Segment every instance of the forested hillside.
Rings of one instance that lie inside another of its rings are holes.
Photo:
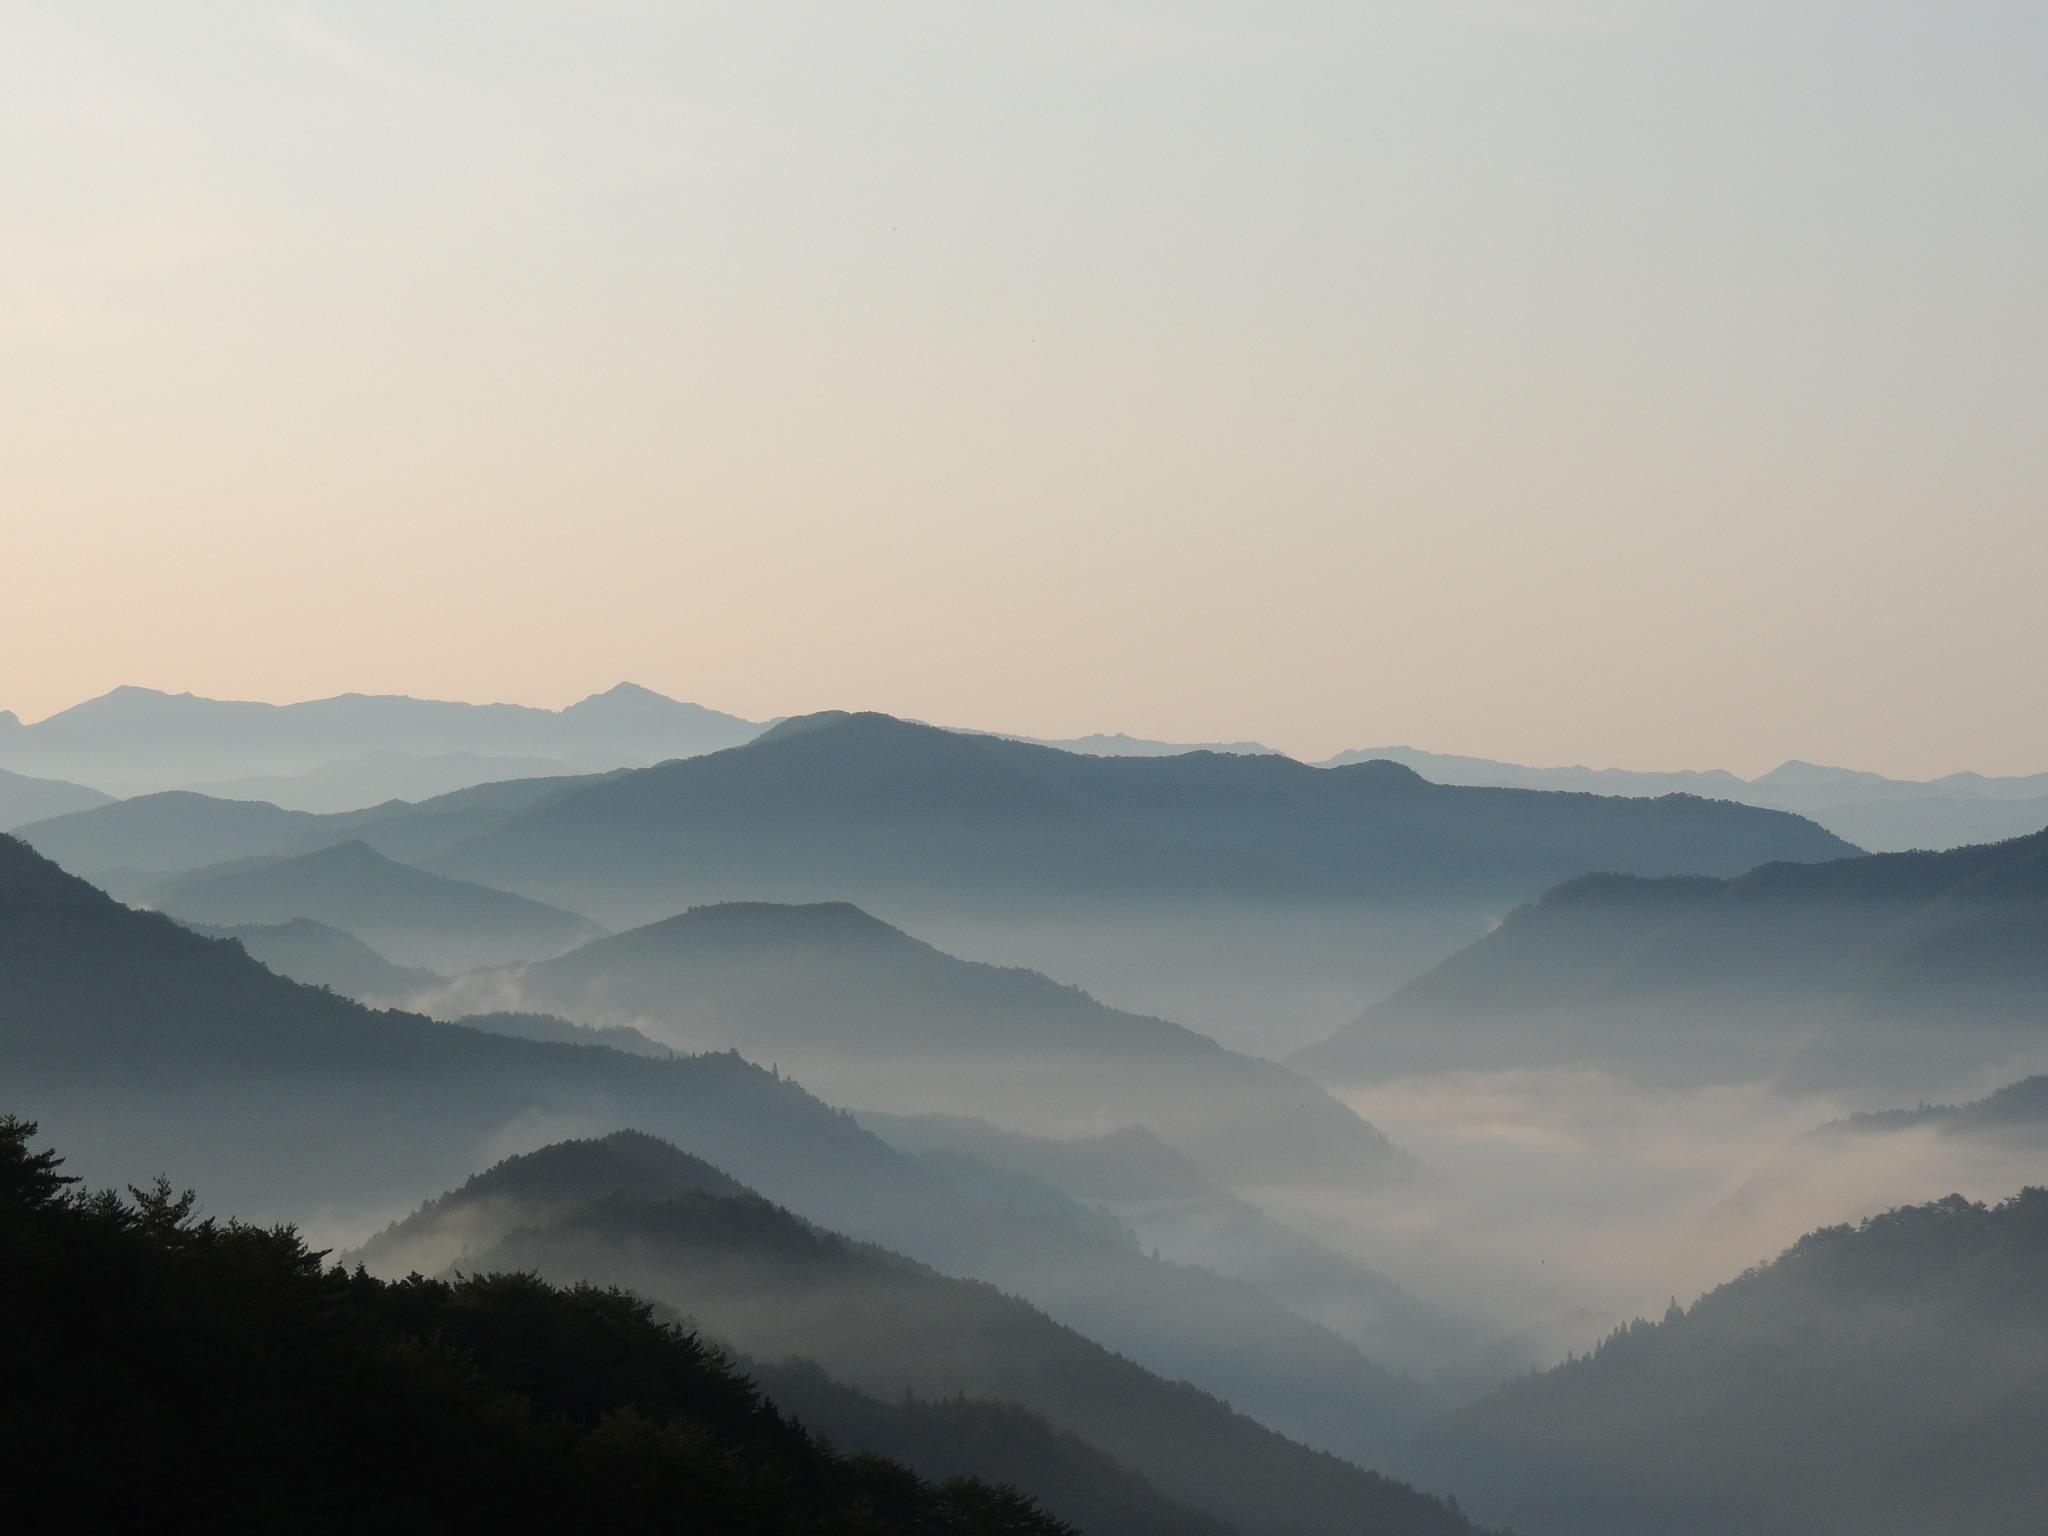
[[[389,1283],[326,1265],[292,1231],[199,1219],[192,1201],[161,1185],[129,1198],[69,1191],[57,1157],[32,1145],[34,1127],[8,1117],[0,1125],[0,1354],[7,1376],[0,1426],[9,1450],[9,1498],[22,1516],[61,1511],[64,1529],[509,1530],[543,1528],[633,1532],[680,1526],[738,1532],[1057,1536],[1071,1530],[1015,1491],[964,1480],[931,1485],[891,1461],[837,1455],[780,1412],[714,1349],[655,1318],[644,1300],[588,1286],[558,1288],[519,1274]]]
[[[1424,1476],[1451,1478],[1474,1513],[1532,1536],[1908,1536],[1948,1530],[1983,1536],[2036,1536],[2048,1511],[2040,1460],[2048,1435],[2048,1190],[2031,1188],[1993,1207],[1955,1197],[1812,1233],[1780,1256],[1657,1322],[1623,1327],[1588,1356],[1514,1383],[1454,1416],[1419,1463]]]

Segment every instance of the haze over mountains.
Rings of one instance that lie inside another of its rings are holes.
[[[1116,1531],[1468,1531],[1445,1492],[1514,1530],[1914,1532],[1953,1508],[1985,1530],[2021,1529],[2035,1488],[2018,1455],[2048,1361],[2023,1283],[2045,1128],[2048,832],[1935,853],[1867,854],[1792,811],[1610,778],[1612,793],[1437,783],[1391,760],[1317,768],[1268,752],[1113,740],[1092,752],[836,711],[785,721],[733,746],[590,774],[539,772],[333,812],[172,789],[111,802],[88,791],[0,844],[0,1081],[92,1180],[171,1175],[252,1221],[297,1219],[390,1277],[487,1274],[625,1286],[718,1342],[844,1449],[895,1456],[917,1475],[1014,1483],[1052,1512]],[[1746,1429],[1745,1402],[1784,1397],[1768,1435],[1837,1457],[1810,1486]],[[457,749],[432,758],[454,777],[511,760]],[[1926,1397],[1864,1412],[1897,1379],[1928,1383]],[[1629,1316],[1720,1285],[1655,1328]],[[427,760],[373,747],[356,760],[407,773]],[[1820,1228],[1764,1272],[1744,1267]]]
[[[217,700],[126,686],[26,726],[11,714],[0,715],[0,768],[75,780],[120,796],[210,785],[223,791],[265,788],[274,802],[304,809],[352,809],[391,797],[395,774],[417,774],[414,790],[457,788],[482,781],[649,763],[735,745],[758,732],[760,725],[624,683],[559,710],[351,694],[289,705]],[[512,760],[501,772],[474,761],[479,759]]]
[[[1723,770],[1652,772],[1616,768],[1536,767],[1400,747],[1349,750],[1327,760],[1328,767],[1382,759],[1403,763],[1434,783],[1488,785],[1632,796],[1686,793],[1793,812],[1808,817],[1856,846],[1877,852],[1943,848],[2002,840],[2048,828],[2048,773],[1998,777],[1963,771],[1924,781],[1902,780],[1867,771],[1790,761],[1751,780]]]
[[[447,971],[556,954],[598,936],[601,930],[581,917],[515,895],[440,876],[385,857],[360,840],[350,840],[300,855],[235,863],[172,881],[154,894],[161,909],[184,920],[220,925],[260,923],[279,914],[321,922],[357,936],[395,963]]]
[[[1641,1532],[1825,1536],[1954,1531],[2020,1536],[2039,1530],[2044,1507],[2040,1451],[2048,1414],[2048,1189],[2030,1188],[1990,1208],[1955,1197],[1810,1234],[1780,1256],[1654,1324],[1641,1321],[1607,1338],[1593,1354],[1512,1384],[1450,1418],[1420,1461],[1440,1472],[1455,1466],[1474,1514],[1538,1536],[1635,1536]]]
[[[1244,1180],[1338,1181],[1355,1188],[1405,1178],[1408,1161],[1379,1134],[1312,1083],[1273,1063],[1230,1051],[1169,1021],[1122,1013],[1034,972],[959,961],[842,902],[796,906],[741,903],[696,908],[675,918],[585,945],[556,959],[468,978],[449,990],[437,1011],[466,1011],[479,1002],[507,1001],[592,1023],[633,1024],[683,1051],[737,1049],[751,1060],[776,1062],[834,1101],[905,1112],[954,1111],[993,1115],[1016,1127],[1071,1135],[1143,1122],[1232,1178]]]
[[[377,1236],[355,1256],[380,1273],[447,1267],[595,1279],[673,1303],[712,1335],[753,1356],[779,1349],[814,1359],[831,1374],[881,1399],[994,1395],[1031,1408],[1112,1454],[1170,1496],[1221,1514],[1245,1532],[1309,1532],[1359,1521],[1376,1530],[1456,1531],[1465,1525],[1433,1501],[1286,1442],[1213,1399],[1149,1375],[1016,1300],[808,1226],[701,1162],[646,1138],[616,1136],[550,1147],[492,1168]]]
[[[108,803],[110,797],[96,790],[58,780],[37,778],[0,769],[0,832],[10,831],[25,824]]]
[[[127,911],[9,839],[0,849],[0,1066],[47,1129],[90,1151],[78,1161],[88,1171],[122,1159],[146,1164],[175,1150],[178,1176],[213,1187],[227,1209],[256,1219],[280,1217],[292,1201],[354,1221],[455,1181],[507,1138],[543,1139],[552,1131],[653,1126],[765,1193],[793,1200],[809,1215],[948,1271],[997,1280],[1143,1362],[1207,1385],[1274,1425],[1362,1455],[1386,1450],[1426,1412],[1426,1395],[1251,1287],[1143,1256],[1126,1236],[1042,1187],[1034,1193],[966,1166],[931,1166],[891,1149],[790,1082],[727,1055],[655,1060],[598,1047],[539,1043],[362,1007],[271,975],[234,945],[187,932],[160,915]]]
[[[783,723],[745,747],[623,775],[542,801],[428,860],[432,868],[579,911],[614,930],[658,920],[690,906],[736,899],[800,902],[843,899],[950,950],[1076,980],[1110,1003],[1177,1018],[1232,1046],[1264,1050],[1306,1040],[1339,998],[1377,995],[1482,929],[1496,912],[1567,874],[1598,866],[1646,873],[1737,872],[1767,858],[1825,858],[1847,850],[1840,840],[1790,815],[1691,799],[1627,800],[1434,786],[1390,763],[1318,771],[1284,758],[1193,753],[1164,759],[1091,757],[867,715],[824,714]]]
[[[1637,1072],[1738,1081],[1766,1077],[1887,1091],[1916,1086],[1948,1090],[2042,1059],[2043,1000],[2048,997],[2048,831],[2002,843],[1935,853],[1881,854],[1808,865],[1768,864],[1734,880],[1586,875],[1513,912],[1494,932],[1370,1009],[1355,1024],[1294,1058],[1303,1068],[1331,1078],[1471,1065],[1615,1064]]]
[[[389,857],[547,903],[617,930],[660,920],[690,906],[737,899],[846,900],[952,950],[1076,980],[1113,1005],[1178,1019],[1230,1045],[1268,1053],[1302,1044],[1483,931],[1506,907],[1588,867],[1647,873],[1737,873],[1765,859],[1818,859],[1848,851],[1842,841],[1791,815],[1685,797],[1639,800],[1435,786],[1390,763],[1318,771],[1279,756],[1193,752],[1171,757],[1097,757],[867,715],[826,714],[783,723],[746,746],[611,775],[515,780],[327,816],[181,793],[150,795],[22,828],[27,841],[126,900],[157,901],[173,877],[232,859],[303,852],[357,838]],[[233,919],[275,922],[319,913],[277,909]]]

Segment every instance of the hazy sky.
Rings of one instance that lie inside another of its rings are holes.
[[[0,0],[0,700],[31,719],[121,682],[278,700],[358,689],[557,704],[624,678],[754,716],[846,705],[1044,734],[1115,728],[1185,738],[1255,736],[1307,754],[1392,741],[1529,760],[1762,769],[1790,754],[1903,772],[2048,770],[2048,5],[1967,0],[1415,0],[1411,3],[532,3],[308,5]]]

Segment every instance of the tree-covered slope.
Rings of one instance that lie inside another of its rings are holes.
[[[1345,1338],[1292,1312],[1252,1285],[1143,1254],[1115,1224],[1034,1182],[971,1164],[905,1158],[900,1173],[924,1192],[926,1210],[948,1229],[937,1239],[906,1229],[910,1242],[882,1240],[884,1246],[922,1261],[939,1255],[944,1273],[989,1281],[1161,1376],[1195,1383],[1290,1437],[1370,1465],[1387,1459],[1434,1415],[1438,1405],[1425,1390],[1377,1365]],[[702,1164],[658,1142],[616,1135],[595,1142],[564,1142],[516,1157],[449,1192],[372,1241],[361,1252],[372,1266],[391,1273],[471,1263],[523,1222],[539,1224],[615,1195],[662,1200],[693,1189],[724,1197],[733,1191],[708,1180]],[[800,1195],[781,1199],[813,1217],[822,1210]],[[853,1233],[869,1239],[885,1229],[872,1218]],[[846,1232],[848,1223],[825,1216],[827,1224]]]
[[[1957,1197],[1810,1234],[1781,1256],[1656,1323],[1635,1322],[1586,1357],[1514,1383],[1453,1416],[1421,1461],[1428,1476],[1452,1481],[1474,1513],[1532,1536],[1920,1536],[1935,1530],[2011,1536],[2041,1531],[2048,1499],[2048,1190],[2030,1189],[1991,1208]]]
[[[1169,1496],[1255,1532],[1463,1530],[1466,1526],[1444,1506],[1346,1462],[1293,1443],[1187,1383],[1173,1384],[989,1285],[946,1275],[818,1228],[649,1139],[629,1136],[544,1149],[496,1167],[378,1236],[361,1255],[382,1272],[435,1259],[470,1273],[507,1269],[621,1285],[671,1305],[711,1335],[749,1355],[772,1359],[780,1349],[814,1360],[835,1378],[886,1401],[903,1395],[996,1397],[1022,1404],[1134,1469]]]
[[[782,1414],[714,1349],[655,1318],[645,1301],[585,1286],[559,1289],[522,1274],[388,1283],[324,1264],[292,1231],[196,1219],[191,1204],[160,1187],[135,1199],[69,1193],[54,1156],[30,1148],[31,1125],[0,1119],[0,1321],[0,1431],[8,1448],[10,1504],[18,1515],[69,1529],[691,1530],[1052,1536],[1070,1529],[1012,1490],[963,1480],[931,1485],[894,1462],[835,1454]]]

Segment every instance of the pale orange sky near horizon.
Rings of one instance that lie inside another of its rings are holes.
[[[1051,737],[1110,729],[1180,740],[1256,738],[1307,757],[1393,742],[1528,762],[1762,771],[1791,756],[1909,775],[2047,770],[2048,458],[2040,448],[2048,378],[2048,8],[2012,3],[1274,3],[731,5],[83,3],[0,15],[0,705],[33,720],[122,683],[281,702],[351,690],[560,705],[624,679],[755,718],[842,706]]]

